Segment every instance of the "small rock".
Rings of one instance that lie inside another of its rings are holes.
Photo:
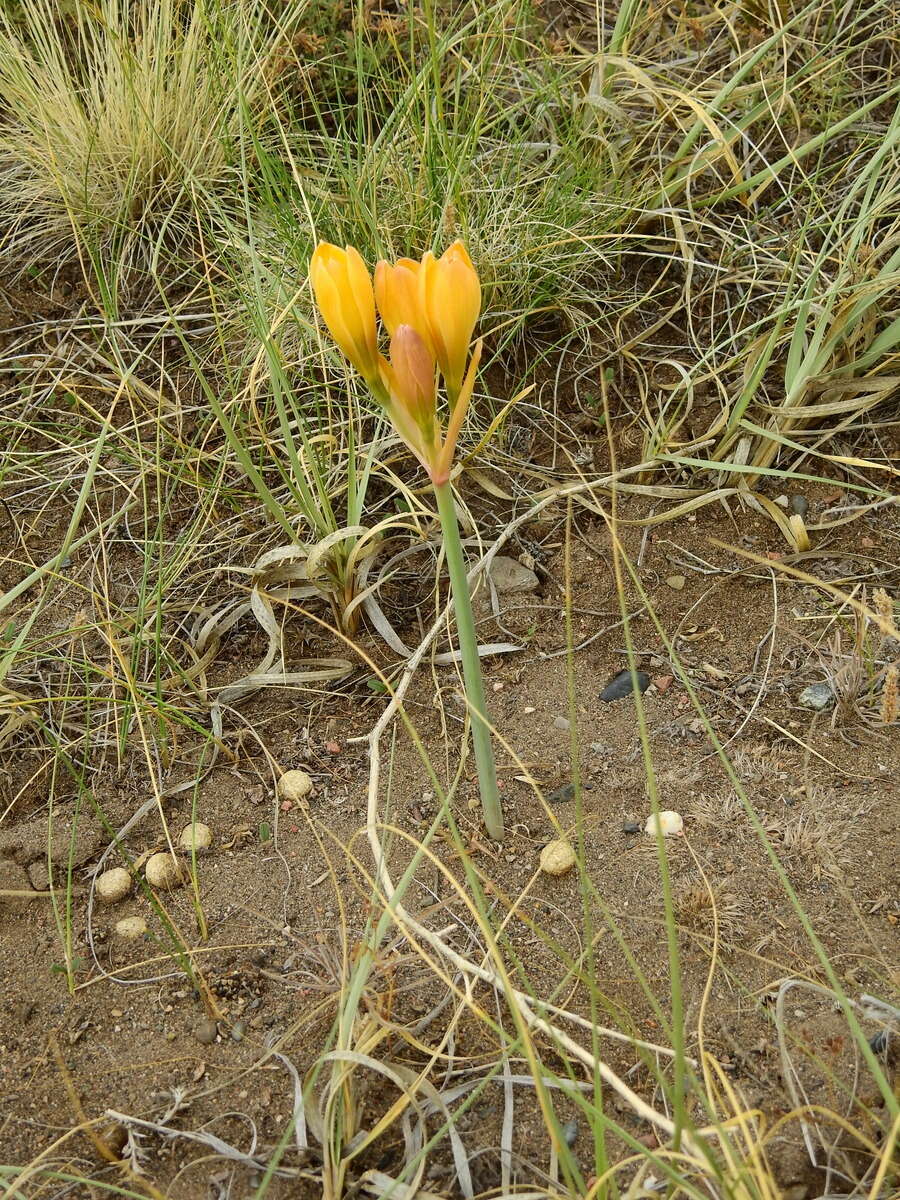
[[[505,556],[496,556],[492,562],[489,569],[490,578],[498,593],[526,593],[536,590],[539,585],[539,580],[535,572],[515,559]]]
[[[556,876],[560,876],[568,872],[575,865],[576,859],[575,851],[567,841],[561,840],[556,840],[547,844],[540,853],[540,869],[545,873]]]
[[[664,810],[656,814],[651,814],[645,823],[644,833],[655,836],[658,827],[664,837],[682,834],[684,823],[680,814],[671,810]]]
[[[790,498],[789,508],[791,513],[805,518],[809,507],[807,499],[803,496],[798,494]]]
[[[661,676],[655,677],[651,681],[658,692],[663,693],[668,690],[672,683],[674,678],[672,675],[665,675]]]
[[[569,782],[556,789],[545,798],[548,805],[553,806],[569,803],[575,798],[575,783]]]
[[[890,1043],[890,1036],[888,1030],[884,1029],[874,1034],[869,1040],[870,1047],[876,1056],[886,1057]]]
[[[632,694],[632,673],[626,669],[615,675],[607,684],[599,696],[600,702],[611,703]],[[649,686],[651,681],[649,674],[638,669],[635,673],[639,692],[643,694]]]
[[[104,903],[115,903],[125,898],[132,891],[133,881],[131,875],[125,868],[117,867],[106,871],[97,877],[95,886],[96,894],[100,901]]]
[[[242,1041],[245,1035],[247,1027],[247,1022],[242,1020],[235,1023],[230,1032],[231,1037],[234,1041],[238,1042]]]
[[[194,1032],[194,1038],[202,1044],[209,1045],[213,1044],[216,1040],[218,1032],[216,1021],[207,1020],[200,1023],[196,1028]]]
[[[568,732],[570,729],[570,722],[566,717],[558,716],[554,718],[553,724],[554,728],[563,732]]]
[[[622,829],[625,834],[638,834],[641,830],[641,825],[637,822],[631,821],[627,821],[623,823]]]
[[[28,876],[32,887],[37,891],[48,891],[50,886],[49,867],[44,857],[29,864],[27,870]]]
[[[212,830],[208,825],[200,822],[195,822],[184,827],[179,837],[179,844],[182,849],[188,851],[196,850],[201,851],[210,847],[213,839]]]
[[[830,685],[824,682],[820,682],[808,686],[799,694],[798,701],[801,706],[818,711],[824,711],[834,706],[835,702],[835,695]]]
[[[128,1139],[127,1129],[122,1125],[112,1121],[108,1121],[97,1127],[97,1133],[104,1144],[112,1150],[114,1154],[120,1158]]]
[[[297,802],[304,799],[313,789],[313,781],[305,771],[299,770],[288,770],[280,777],[277,784],[277,794],[284,801]]]
[[[682,575],[673,575],[665,578],[665,582],[668,587],[674,590],[679,591],[683,589],[687,579]]]
[[[120,919],[115,926],[115,935],[125,941],[134,941],[145,935],[148,931],[147,923],[142,916],[133,915]]]
[[[150,857],[145,866],[145,876],[150,886],[164,890],[172,890],[185,882],[185,873],[181,864],[169,852],[159,852]]]
[[[578,1122],[574,1119],[566,1121],[562,1127],[562,1133],[565,1144],[570,1148],[574,1147],[579,1135],[579,1129]]]

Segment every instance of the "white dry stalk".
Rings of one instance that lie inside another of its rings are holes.
[[[453,602],[448,603],[408,661],[387,707],[366,739],[369,748],[370,766],[367,799],[367,835],[376,866],[378,880],[386,900],[391,905],[397,921],[405,925],[447,960],[471,982],[480,980],[501,991],[516,1008],[523,1021],[533,1030],[552,1039],[591,1073],[597,1073],[629,1106],[637,1115],[670,1137],[676,1133],[674,1123],[642,1099],[605,1063],[597,1058],[559,1028],[532,1010],[532,998],[505,983],[493,968],[471,961],[452,948],[442,936],[422,925],[395,898],[396,890],[387,867],[385,853],[379,835],[379,793],[381,762],[381,740],[387,728],[397,714],[416,671],[428,650],[445,626]],[[612,485],[627,476],[647,470],[651,464],[644,462],[591,482],[574,484],[556,488],[507,525],[469,575],[470,584],[485,569],[517,529],[555,502]],[[683,1134],[685,1150],[697,1152],[693,1140]],[[610,1034],[615,1032],[598,1028],[599,1033]],[[561,1016],[570,1016],[557,1009],[553,1010]]]

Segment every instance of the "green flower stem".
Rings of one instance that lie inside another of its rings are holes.
[[[504,838],[504,825],[497,784],[496,771],[487,712],[483,678],[478,651],[472,607],[451,484],[434,484],[455,609],[466,695],[472,722],[472,735],[478,772],[484,820],[489,836],[498,841]]]

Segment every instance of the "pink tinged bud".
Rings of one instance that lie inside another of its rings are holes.
[[[401,405],[424,433],[429,437],[433,436],[436,411],[436,387],[434,359],[422,337],[409,324],[402,324],[397,327],[390,344],[390,355],[392,371],[392,391],[395,402]]]

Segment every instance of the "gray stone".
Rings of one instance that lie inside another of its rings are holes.
[[[553,806],[570,803],[575,799],[576,790],[574,783],[570,782],[559,787],[546,796],[547,805]]]
[[[809,507],[807,499],[802,495],[797,495],[791,496],[790,503],[790,509],[791,513],[805,517]]]
[[[46,859],[40,859],[29,864],[27,871],[31,885],[35,890],[42,891],[48,891],[50,886],[50,881],[48,877],[48,867]]]
[[[213,1044],[216,1040],[218,1032],[216,1022],[211,1020],[204,1021],[195,1029],[194,1034],[196,1040],[203,1044]]]
[[[573,1119],[566,1122],[562,1127],[562,1132],[565,1143],[569,1148],[574,1147],[579,1135],[579,1126],[577,1121]]]
[[[490,565],[490,578],[499,593],[524,593],[534,591],[539,585],[539,580],[535,572],[511,557],[497,556]]]
[[[824,711],[833,707],[835,703],[835,695],[830,685],[824,681],[807,686],[800,694],[798,701],[801,706],[818,711]]]

